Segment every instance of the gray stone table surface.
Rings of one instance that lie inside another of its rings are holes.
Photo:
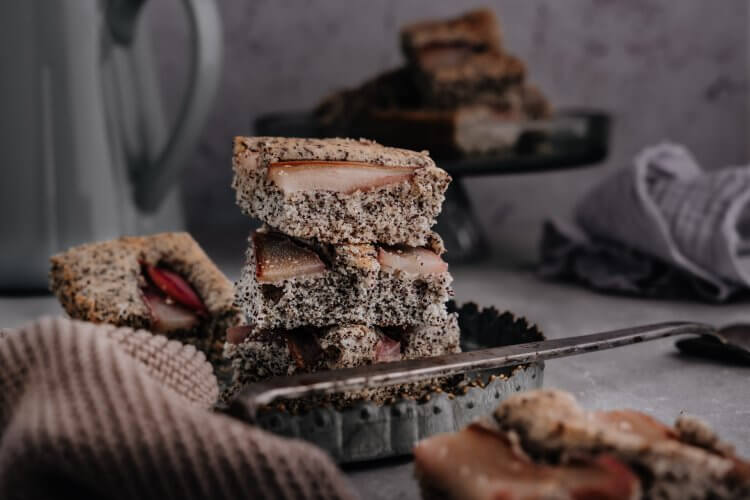
[[[622,348],[550,361],[546,364],[544,386],[569,390],[588,408],[632,408],[645,411],[669,423],[682,412],[701,417],[717,429],[722,437],[735,443],[740,454],[750,456],[750,368],[726,365],[678,355],[671,338]],[[485,266],[453,268],[457,301],[474,301],[483,306],[492,306],[524,316],[539,325],[549,339],[668,320],[695,320],[718,325],[750,320],[750,304],[711,305],[689,302],[662,301],[601,295],[576,286],[541,281],[532,272]],[[413,467],[408,458],[347,467],[346,472],[365,499],[415,498],[419,495],[413,476]],[[61,311],[52,297],[0,297],[0,326],[13,327],[42,314],[56,314]]]

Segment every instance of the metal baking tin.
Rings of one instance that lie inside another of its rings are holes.
[[[439,433],[456,431],[478,417],[490,414],[502,400],[515,393],[541,387],[543,379],[544,362],[537,362],[510,368],[481,371],[467,374],[467,378],[475,382],[456,394],[432,392],[423,401],[401,400],[391,404],[379,405],[366,402],[344,410],[327,407],[320,407],[298,415],[279,410],[270,410],[258,415],[256,421],[259,426],[278,435],[303,439],[323,448],[339,463],[349,463],[411,454],[412,447],[420,440]],[[515,344],[545,339],[539,330],[524,319],[516,317],[509,313],[500,314],[493,308],[480,310],[473,304],[466,304],[458,310],[463,350],[469,350]]]

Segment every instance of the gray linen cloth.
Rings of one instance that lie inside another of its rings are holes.
[[[576,207],[574,225],[560,220],[546,222],[542,238],[540,271],[543,276],[578,280],[596,289],[650,296],[697,296],[716,302],[724,301],[750,285],[750,166],[726,168],[710,172],[703,171],[686,147],[665,143],[647,148],[637,155],[632,165],[617,172],[591,191]]]

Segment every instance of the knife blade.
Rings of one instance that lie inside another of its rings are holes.
[[[227,409],[230,414],[250,421],[254,420],[258,408],[269,404],[279,398],[295,398],[316,394],[332,393],[414,382],[432,378],[462,374],[472,371],[494,369],[586,353],[684,334],[716,336],[715,328],[706,324],[691,322],[666,322],[584,335],[476,350],[435,357],[377,364],[359,367],[274,378],[247,386]]]

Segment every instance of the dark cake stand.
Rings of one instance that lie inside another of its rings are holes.
[[[472,206],[462,180],[465,176],[522,174],[578,168],[597,165],[607,157],[608,151],[610,120],[608,115],[602,112],[587,110],[568,110],[559,112],[550,119],[519,124],[519,137],[514,146],[492,154],[463,157],[447,152],[436,152],[431,147],[432,155],[438,165],[447,171],[454,179],[447,192],[442,212],[438,219],[436,230],[443,238],[448,251],[447,258],[452,263],[475,261],[488,255],[488,244]],[[319,126],[312,113],[306,112],[291,113],[274,113],[261,116],[255,122],[255,132],[259,135],[295,137],[324,137],[333,135]],[[408,147],[412,149],[425,149],[424,145],[407,143],[395,144],[378,137],[367,136],[384,144]],[[360,137],[358,131],[337,131],[336,135]]]

